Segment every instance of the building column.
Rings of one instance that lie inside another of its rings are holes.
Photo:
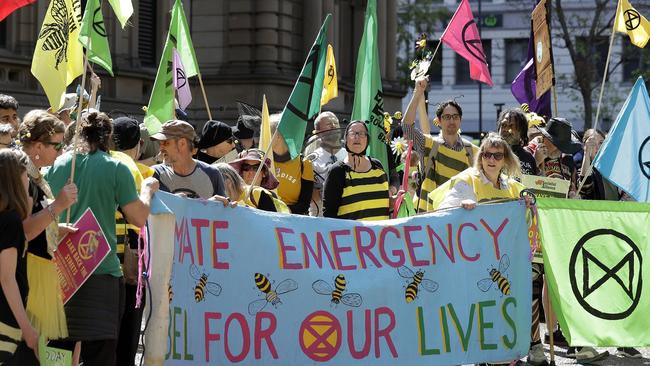
[[[386,78],[390,81],[395,81],[397,78],[397,38],[397,7],[396,0],[387,0],[387,4],[386,7],[388,16],[386,20],[387,45],[386,52]]]

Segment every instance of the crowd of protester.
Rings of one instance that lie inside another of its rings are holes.
[[[404,117],[392,126],[391,137],[404,138],[412,144],[411,161],[405,162],[405,151],[389,151],[389,167],[367,155],[369,133],[366,121],[340,121],[333,112],[324,111],[315,119],[313,134],[302,153],[292,158],[281,134],[275,134],[269,152],[258,149],[260,117],[241,114],[235,127],[213,119],[203,124],[200,134],[187,120],[168,120],[155,135],[133,116],[110,116],[89,105],[82,111],[78,128],[69,113],[78,101],[73,94],[71,105],[58,113],[41,110],[28,111],[21,122],[18,102],[11,96],[0,94],[0,316],[0,365],[37,365],[38,336],[44,336],[51,345],[73,351],[75,365],[134,365],[140,339],[143,306],[136,308],[140,230],[149,215],[151,198],[158,189],[188,198],[215,200],[228,207],[243,206],[272,212],[355,220],[384,220],[390,217],[395,200],[404,189],[413,191],[413,204],[419,213],[458,207],[473,209],[478,204],[501,199],[517,199],[523,189],[521,174],[545,176],[569,181],[568,199],[620,200],[626,197],[589,166],[606,135],[599,130],[587,130],[581,142],[568,120],[556,116],[541,124],[519,108],[506,109],[496,120],[497,131],[486,135],[479,146],[459,135],[464,111],[454,99],[439,103],[434,121],[441,133],[427,135],[415,126],[416,111],[429,81],[419,77]],[[75,221],[91,207],[111,248],[110,254],[64,307],[52,257],[60,237],[77,229],[68,224]],[[547,362],[538,325],[542,319],[550,319],[541,263],[532,263],[533,296],[529,364],[541,365]],[[589,363],[608,356],[590,347],[569,347],[557,325],[549,325],[555,345],[567,347],[567,356]],[[400,187],[398,166],[411,165],[410,187]],[[635,348],[622,348],[618,352],[627,357],[641,356]],[[270,130],[275,133],[282,115],[271,115]],[[578,182],[585,181],[580,192]]]

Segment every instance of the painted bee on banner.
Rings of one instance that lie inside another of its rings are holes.
[[[424,279],[424,271],[420,270],[414,273],[411,269],[406,266],[398,267],[398,273],[401,277],[409,279],[411,281],[406,288],[405,295],[406,302],[409,303],[413,301],[417,296],[419,289],[420,284],[427,291],[432,293],[436,291],[439,287],[437,282],[428,279]]]
[[[250,315],[254,315],[263,309],[269,303],[276,307],[277,305],[282,303],[278,295],[290,292],[296,290],[298,287],[298,283],[292,279],[286,279],[277,285],[273,291],[271,288],[271,282],[267,277],[260,273],[255,273],[254,277],[256,286],[265,296],[265,298],[252,301],[247,308]]]
[[[505,276],[505,272],[508,268],[510,264],[509,258],[507,254],[503,254],[499,263],[498,269],[492,268],[489,272],[490,278],[485,278],[477,282],[477,286],[481,291],[486,292],[490,289],[493,283],[497,283],[497,285],[502,294],[506,296],[510,294],[510,284],[508,280]]]
[[[200,272],[195,264],[190,265],[190,273],[193,278],[198,281],[196,284],[194,291],[194,297],[196,302],[198,303],[205,300],[205,291],[215,296],[219,296],[222,290],[221,286],[217,283],[208,281],[208,275]]]
[[[321,295],[331,296],[331,303],[335,305],[342,303],[351,307],[359,307],[362,303],[362,298],[360,294],[356,293],[349,293],[343,294],[346,289],[346,280],[343,274],[339,274],[335,279],[334,284],[334,288],[327,282],[323,280],[317,280],[312,285],[313,290],[317,293]]]
[[[56,60],[55,69],[58,70],[59,64],[65,60],[67,63],[67,54],[69,35],[77,29],[74,13],[72,11],[68,11],[65,0],[53,0],[50,14],[55,23],[44,23],[38,38],[44,40],[41,47],[43,51],[56,51]]]

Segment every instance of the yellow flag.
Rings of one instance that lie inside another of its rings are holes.
[[[650,38],[650,22],[642,15],[632,7],[628,0],[619,0],[617,10],[614,27],[615,31],[625,33],[627,33],[632,43],[637,47],[644,48]]]
[[[270,124],[270,116],[266,97],[264,94],[263,98],[262,113],[262,120],[261,124],[260,133],[259,149],[265,152],[269,151],[267,158],[269,158],[271,163],[271,171],[275,173],[274,161],[273,156],[273,152],[268,150],[271,143],[271,137],[272,139]]]
[[[326,104],[332,99],[336,98],[338,95],[338,87],[336,66],[335,61],[333,49],[332,45],[328,45],[326,57],[326,63],[321,101],[321,106]]]
[[[31,67],[31,72],[41,84],[46,94],[53,111],[57,111],[63,104],[66,87],[83,72],[83,46],[78,41],[80,31],[81,15],[81,5],[80,0],[51,0],[48,8],[37,40]]]

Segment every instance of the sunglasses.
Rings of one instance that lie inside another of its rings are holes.
[[[504,153],[500,152],[493,153],[489,152],[483,152],[482,155],[483,158],[487,160],[491,158],[493,158],[497,161],[504,159]]]
[[[62,150],[65,145],[64,142],[41,142],[44,144],[51,145],[57,151],[58,151]]]
[[[241,168],[243,172],[250,171],[256,171],[260,166],[260,164],[250,165],[252,164],[242,164]]]

